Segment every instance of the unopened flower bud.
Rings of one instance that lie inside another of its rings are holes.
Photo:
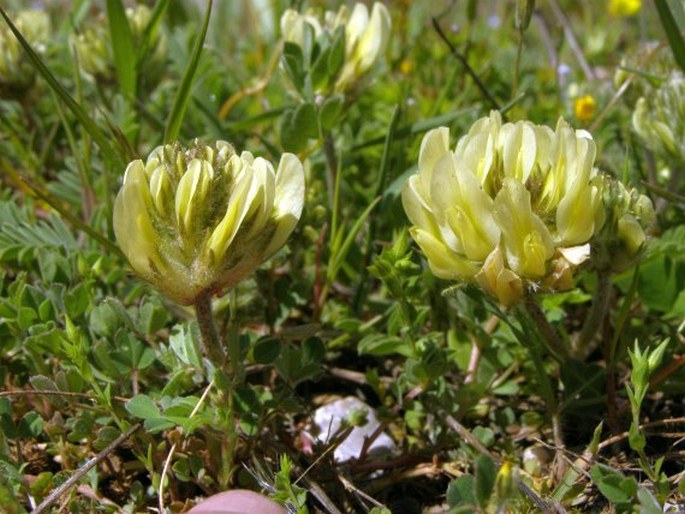
[[[535,0],[516,0],[515,21],[515,27],[521,32],[525,31],[529,25],[535,8]]]
[[[83,31],[74,36],[73,43],[78,57],[80,68],[100,82],[106,84],[112,83],[115,79],[115,68],[110,31],[108,27],[104,16],[100,16],[95,21],[91,21]],[[143,64],[140,68],[141,77],[147,82],[153,84],[164,69],[164,64],[166,57],[166,39],[162,33],[154,33]],[[150,9],[145,4],[138,4],[133,8],[127,8],[125,12],[130,29],[134,47],[141,45],[152,16]]]
[[[679,163],[685,163],[685,154],[682,143],[685,137],[685,77],[680,71],[673,71],[668,78],[657,88],[638,100],[632,117],[633,127],[646,146],[662,158]]]
[[[3,22],[0,26],[0,97],[15,97],[23,95],[33,84],[35,79],[35,70],[16,37],[7,24]],[[21,11],[14,17],[13,22],[18,30],[33,49],[39,53],[44,51],[46,42],[50,39],[50,25],[47,13],[43,10],[34,9]]]
[[[656,217],[652,203],[649,198],[633,189],[629,190],[620,182],[608,176],[602,176],[603,186],[603,201],[607,212],[606,222],[600,231],[592,241],[593,251],[593,263],[596,268],[609,270],[615,272],[621,272],[633,265],[639,256],[647,238],[647,233],[655,223]]]

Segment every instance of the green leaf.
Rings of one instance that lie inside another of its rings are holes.
[[[601,464],[595,464],[591,469],[591,477],[593,482],[604,496],[611,502],[620,504],[631,502],[637,491],[637,484],[634,478],[631,477],[627,478],[619,472]]]
[[[190,99],[193,80],[197,69],[208,28],[212,8],[213,0],[208,1],[203,24],[200,31],[195,40],[195,44],[179,88],[176,94],[170,116],[167,121],[164,138],[164,143],[171,143],[177,140],[179,135],[181,125]]]
[[[149,396],[141,394],[136,396],[135,396],[126,402],[125,407],[130,414],[141,419],[146,419],[160,418],[161,412],[159,408]]]
[[[121,0],[107,0],[106,4],[112,47],[115,63],[115,67],[120,87],[125,98],[130,101],[134,100],[136,96],[137,72],[132,32]]]
[[[344,97],[341,95],[336,95],[327,98],[319,109],[318,118],[321,128],[324,132],[328,131],[337,123],[343,108],[344,102]]]
[[[465,504],[469,504],[475,507],[476,501],[474,494],[474,484],[475,480],[472,475],[464,475],[454,480],[449,484],[446,495],[447,503],[452,507],[462,506]]]
[[[304,57],[301,49],[298,45],[291,42],[285,42],[281,62],[286,73],[295,87],[300,92],[302,92],[304,85]]]
[[[138,71],[146,56],[150,48],[150,45],[154,38],[159,28],[159,26],[169,4],[169,0],[158,0],[155,4],[149,21],[145,29],[141,43],[137,54],[136,71]]]
[[[639,271],[637,290],[640,297],[650,309],[661,312],[669,312],[674,306],[679,294],[685,287],[685,262],[662,255],[659,255],[641,265]]]
[[[316,110],[313,104],[309,103],[302,103],[293,109],[285,112],[281,122],[280,133],[281,142],[285,150],[296,153],[302,151],[306,146],[309,139],[316,139],[318,136],[318,127]]]
[[[132,329],[132,322],[128,313],[119,300],[115,298],[107,298],[101,303],[95,306],[92,310],[90,316],[90,327],[94,334],[112,338],[120,328],[125,327]]]
[[[93,442],[93,446],[95,450],[100,451],[102,450],[111,443],[118,437],[122,434],[120,431],[114,427],[110,426],[105,426],[98,431],[96,439]]]
[[[669,4],[666,0],[654,0],[655,6],[673,53],[676,62],[683,72],[685,72],[685,41],[672,13]]]
[[[42,417],[36,411],[32,411],[25,414],[20,421],[17,428],[19,437],[30,437],[34,438],[39,436],[43,432],[44,423]]]
[[[279,356],[281,349],[281,343],[279,339],[275,337],[266,336],[259,339],[255,344],[252,352],[254,361],[258,364],[262,364],[264,365],[273,363]]]
[[[494,461],[486,455],[481,455],[476,459],[475,466],[474,493],[477,503],[481,508],[485,508],[489,501],[492,494],[496,479],[497,472]]]
[[[197,340],[193,336],[194,330],[184,327],[179,330],[174,332],[169,339],[170,346],[175,355],[186,365],[191,365],[202,370],[202,360]]]
[[[341,245],[336,245],[331,249],[334,253],[329,264],[327,275],[327,280],[329,284],[333,282],[344,262],[347,255],[355,240],[356,235],[361,229],[364,223],[372,211],[380,202],[381,198],[377,196],[369,205],[354,223]]]
[[[339,26],[336,30],[333,36],[333,40],[331,44],[331,49],[328,55],[328,59],[327,63],[329,76],[333,77],[337,74],[344,62],[345,54],[345,26]]]
[[[409,342],[403,338],[395,336],[390,336],[383,334],[373,333],[362,338],[358,343],[357,350],[359,354],[366,354],[379,356],[395,354],[399,354],[408,357],[414,356],[414,352]]]
[[[639,487],[637,492],[637,496],[639,501],[640,507],[640,514],[663,514],[665,510],[659,503],[654,496],[649,490],[644,487]]]

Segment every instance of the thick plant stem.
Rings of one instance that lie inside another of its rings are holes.
[[[223,369],[226,362],[226,356],[217,330],[212,311],[211,298],[211,294],[203,294],[196,299],[195,308],[197,320],[201,336],[201,344],[203,352],[217,369]]]
[[[568,350],[563,343],[555,329],[550,323],[539,305],[534,299],[528,299],[525,303],[525,308],[530,318],[534,323],[541,337],[552,356],[560,362],[567,360],[569,356]]]
[[[581,331],[573,342],[573,355],[581,360],[585,359],[592,349],[591,345],[605,317],[608,310],[611,290],[611,277],[609,271],[598,271],[597,276],[597,284],[590,313],[586,319]]]

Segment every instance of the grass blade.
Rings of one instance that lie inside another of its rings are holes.
[[[111,41],[118,81],[125,98],[131,101],[135,98],[136,94],[137,75],[135,55],[132,32],[121,0],[107,0],[106,6],[107,10]]]
[[[139,71],[141,64],[149,52],[151,42],[159,29],[159,26],[169,4],[169,0],[161,0],[156,2],[149,21],[145,29],[138,53],[136,65]]]
[[[348,233],[339,249],[336,248],[328,268],[327,279],[328,284],[332,283],[340,270],[350,249],[351,248],[357,234],[372,211],[380,201],[382,197],[376,197],[355,222]]]
[[[114,149],[110,144],[108,139],[102,131],[87,113],[62,86],[12,22],[2,7],[0,7],[0,14],[5,20],[11,30],[27,54],[33,66],[36,70],[47,82],[50,87],[67,106],[76,117],[101,150],[106,160],[113,163],[123,168],[124,164],[123,159]]]
[[[685,42],[669,6],[667,0],[655,0],[654,3],[656,8],[662,25],[665,31],[676,62],[683,72],[685,72]]]
[[[165,143],[169,143],[175,141],[178,137],[185,112],[188,105],[191,93],[192,82],[199,62],[207,31],[212,8],[212,0],[209,0],[202,28],[195,42],[193,50],[178,91],[174,101],[171,114],[167,122],[164,139]]]

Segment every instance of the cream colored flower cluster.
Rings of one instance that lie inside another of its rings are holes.
[[[206,146],[196,140],[187,150],[177,144],[161,146],[152,151],[146,162],[139,160],[131,162],[126,169],[123,185],[115,201],[113,222],[117,241],[135,272],[176,302],[186,305],[192,304],[202,295],[211,294],[232,287],[278,250],[284,244],[300,217],[304,199],[304,174],[301,162],[292,154],[283,154],[276,171],[269,161],[246,152],[238,154],[230,144],[222,141]]]
[[[445,279],[474,282],[505,305],[512,305],[532,289],[562,290],[573,286],[573,269],[590,256],[589,241],[602,225],[605,217],[595,162],[596,146],[589,133],[573,129],[563,120],[559,121],[555,130],[526,121],[502,123],[500,114],[493,111],[488,117],[478,120],[458,142],[455,151],[449,148],[449,129],[437,128],[426,134],[421,145],[418,173],[409,179],[402,196],[404,208],[412,224],[411,234],[423,251],[434,274]]]
[[[303,14],[291,9],[286,10],[281,19],[281,29],[284,40],[304,48],[306,25],[310,25],[316,39],[324,33],[332,35],[338,27],[344,27],[345,37],[345,48],[344,61],[335,81],[332,93],[344,93],[354,86],[374,65],[384,53],[388,43],[391,27],[391,18],[387,9],[381,2],[374,2],[370,14],[366,4],[358,3],[351,10],[343,4],[337,12],[327,11],[322,19],[311,12]]]

